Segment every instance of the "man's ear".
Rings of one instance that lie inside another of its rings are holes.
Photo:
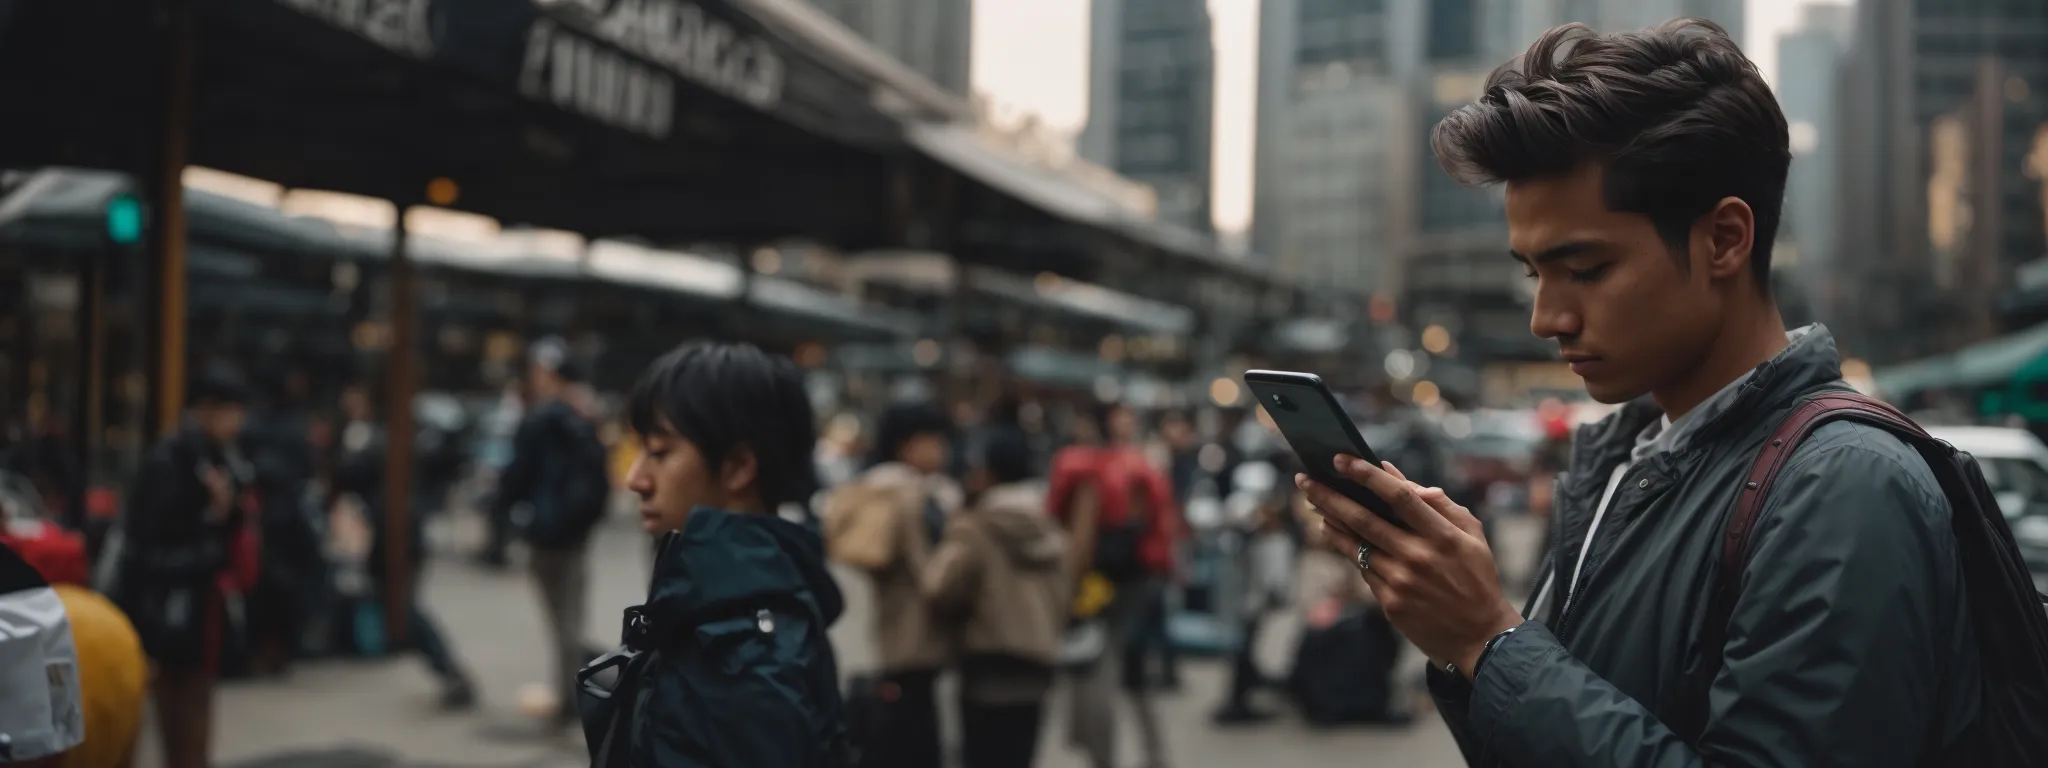
[[[1691,240],[1696,253],[1705,252],[1705,270],[1711,279],[1732,279],[1747,273],[1754,244],[1755,226],[1754,212],[1746,202],[1737,197],[1725,197],[1694,225]]]
[[[753,485],[758,475],[758,458],[750,446],[740,445],[730,451],[720,472],[720,481],[722,489],[728,494],[741,494]]]

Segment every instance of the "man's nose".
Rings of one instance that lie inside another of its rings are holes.
[[[1539,289],[1531,310],[1530,330],[1534,336],[1544,339],[1557,339],[1578,335],[1582,330],[1582,319],[1577,311],[1560,297],[1550,296]]]

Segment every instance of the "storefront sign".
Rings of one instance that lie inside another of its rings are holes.
[[[707,11],[701,3],[684,0],[533,0],[536,6],[565,21],[575,22],[583,32],[637,55],[691,81],[766,111],[780,104],[785,78],[785,62],[768,40],[735,28],[730,22]]]
[[[544,17],[534,21],[530,29],[520,77],[520,90],[524,96],[587,116],[603,123],[656,139],[666,139],[674,124],[676,83],[671,76],[622,53],[588,39]]]
[[[424,60],[433,57],[435,47],[430,20],[432,0],[276,0],[281,4],[358,35],[392,51],[414,58]]]

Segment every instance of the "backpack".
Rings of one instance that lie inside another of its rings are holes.
[[[558,546],[580,541],[604,515],[612,491],[608,450],[598,435],[596,424],[576,413],[565,404],[554,403],[549,417],[555,426],[556,450],[550,452],[547,460],[555,463],[542,469],[555,482],[553,503],[536,503],[528,532],[529,539],[543,546]]]
[[[1916,450],[1926,460],[1950,504],[1958,554],[1981,655],[1983,697],[1976,731],[1964,739],[1959,764],[1992,768],[2048,765],[2048,690],[2048,599],[2036,591],[2013,535],[1973,457],[1930,435],[1891,405],[1858,394],[1832,392],[1809,398],[1784,419],[1755,459],[1732,509],[1720,561],[1720,575],[1703,628],[1703,647],[1709,655],[1690,684],[1696,698],[1690,734],[1695,740],[1704,728],[1706,694],[1721,666],[1726,633],[1747,561],[1747,543],[1772,484],[1800,443],[1821,425],[1838,420],[1848,420],[1882,428]]]
[[[698,624],[694,631],[682,631],[665,640],[655,636],[645,606],[632,606],[624,612],[620,647],[592,661],[575,675],[576,703],[592,768],[631,768],[635,763],[633,738],[641,721],[639,710],[649,702],[648,683],[668,655],[671,664],[696,665],[719,671],[705,673],[705,679],[721,678],[733,646],[717,637],[722,632],[738,638],[734,625],[748,625],[747,631],[773,632],[777,613],[808,617],[815,632],[823,634],[829,625],[813,606],[778,601],[750,606],[741,606]],[[812,710],[815,724],[826,730],[824,768],[849,768],[858,764],[856,750],[847,728],[848,713],[843,702],[827,700]],[[680,534],[672,533],[662,537],[656,560]],[[639,762],[662,764],[662,755],[649,755]],[[828,690],[839,695],[836,678]]]
[[[1105,522],[1098,525],[1092,563],[1094,571],[1101,574],[1113,583],[1126,584],[1143,580],[1148,575],[1143,555],[1144,543],[1150,531],[1149,516],[1139,511],[1139,505],[1132,503],[1123,519],[1113,524]]]

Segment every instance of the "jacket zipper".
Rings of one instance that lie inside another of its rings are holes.
[[[1553,634],[1562,643],[1571,618],[1583,602],[1577,593],[1577,589],[1567,584],[1562,614]],[[1625,472],[1612,497],[1608,499],[1608,508],[1599,516],[1610,517],[1616,514],[1621,494],[1628,486],[1631,479],[1636,479],[1642,470],[1642,463]],[[1580,571],[1579,582],[1590,587],[1598,573],[1597,569],[1604,561],[1575,563],[1575,568]],[[1597,540],[1589,544],[1586,549],[1586,559],[1590,560],[1597,551]],[[1602,529],[1613,530],[1609,525],[1601,525]],[[1591,535],[1597,535],[1600,531],[1591,531]]]

